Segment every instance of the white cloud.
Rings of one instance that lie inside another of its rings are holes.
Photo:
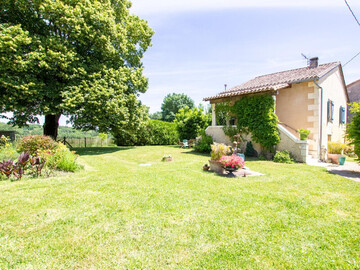
[[[145,0],[132,0],[133,5],[132,12],[138,15],[169,13],[174,13],[194,11],[204,11],[219,10],[239,8],[255,8],[259,7],[266,8],[296,8],[303,7],[307,8],[332,7],[346,7],[344,1],[334,0],[258,0],[183,0],[151,0],[153,1]],[[347,0],[351,7],[360,7],[360,1],[356,0]]]

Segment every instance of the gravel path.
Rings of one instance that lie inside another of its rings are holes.
[[[327,167],[327,170],[332,173],[337,174],[339,175],[355,181],[360,182],[360,167],[359,163],[355,162],[346,161],[344,165],[340,166],[340,165],[329,164]]]

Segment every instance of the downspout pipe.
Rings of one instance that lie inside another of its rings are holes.
[[[320,90],[321,95],[320,100],[320,132],[319,149],[319,160],[321,160],[322,140],[322,132],[323,127],[322,123],[323,119],[323,88],[319,85],[317,81],[319,79],[314,79],[314,83]]]

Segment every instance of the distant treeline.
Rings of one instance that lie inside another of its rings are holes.
[[[14,131],[18,134],[16,135],[22,137],[28,135],[42,135],[43,133],[43,127],[40,125],[34,124],[30,124],[26,127],[21,128],[17,127],[14,127],[5,123],[0,123],[0,130],[7,131]],[[100,134],[99,133],[95,131],[86,131],[86,132],[69,127],[60,126],[58,130],[58,139],[62,139],[64,137],[75,138],[92,137],[96,137]]]

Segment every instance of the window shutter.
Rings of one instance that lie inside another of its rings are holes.
[[[340,109],[340,122],[341,124],[345,124],[345,107],[341,106]]]
[[[333,122],[334,118],[334,103],[335,102],[331,101],[331,122]]]
[[[331,102],[332,101],[328,100],[327,105],[327,119],[329,123],[331,120]]]

